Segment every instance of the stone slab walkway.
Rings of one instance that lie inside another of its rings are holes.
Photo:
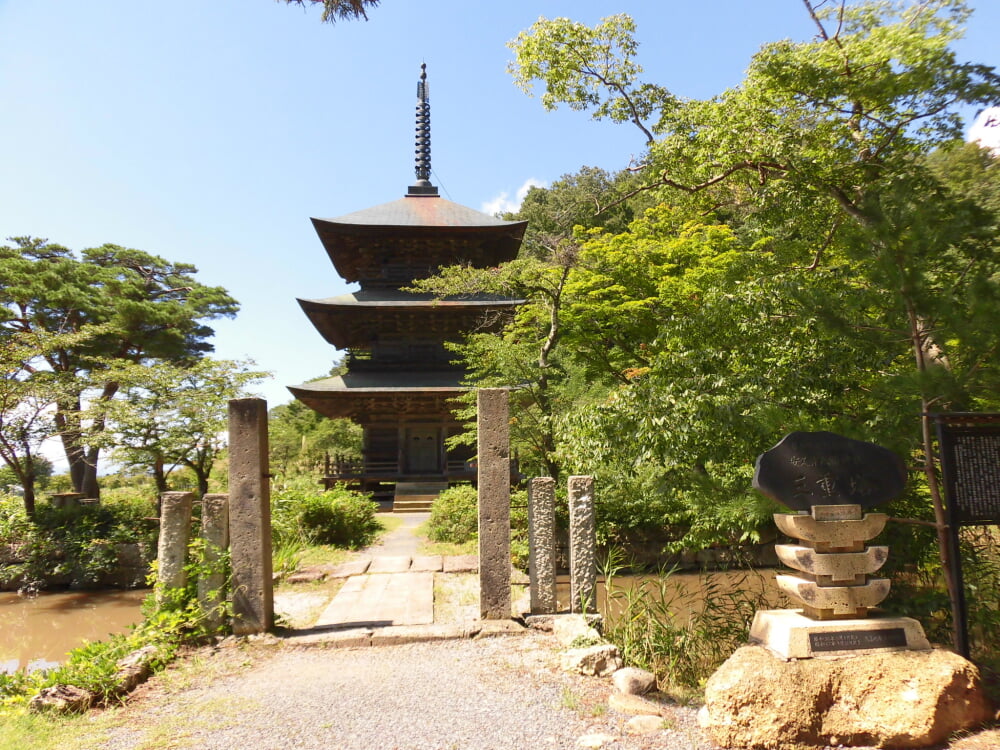
[[[432,640],[477,637],[488,631],[490,635],[523,630],[511,623],[454,622],[455,612],[445,611],[444,618],[435,609],[435,576],[451,573],[475,573],[478,569],[478,555],[448,556],[418,554],[423,539],[415,532],[430,514],[409,514],[403,517],[403,524],[384,537],[378,545],[367,548],[351,559],[339,565],[322,565],[300,571],[289,578],[290,582],[308,582],[334,578],[345,579],[339,591],[322,609],[319,615],[308,627],[288,630],[283,635],[298,643],[317,642],[346,647],[386,645]]]
[[[349,578],[317,620],[314,627],[383,627],[397,625],[428,625],[434,623],[433,598],[433,572],[394,572],[362,575]]]

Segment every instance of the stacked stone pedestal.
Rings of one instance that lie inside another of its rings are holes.
[[[769,610],[757,612],[750,633],[752,639],[785,658],[806,658],[823,654],[855,653],[877,650],[926,649],[930,646],[919,623],[911,618],[893,617],[868,617],[870,611],[885,599],[890,589],[889,579],[870,577],[882,567],[888,556],[888,547],[864,545],[883,530],[888,517],[881,513],[862,514],[861,505],[815,505],[809,513],[775,514],[775,522],[784,534],[799,540],[799,544],[775,545],[779,560],[796,572],[776,575],[779,588],[799,606],[799,610]]]

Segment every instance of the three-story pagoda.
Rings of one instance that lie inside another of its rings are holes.
[[[357,292],[320,300],[298,300],[311,322],[328,343],[346,352],[345,374],[288,388],[296,398],[327,418],[349,418],[363,427],[363,459],[359,462],[328,461],[325,484],[344,481],[372,494],[382,505],[399,511],[425,509],[440,490],[457,481],[475,480],[471,448],[445,449],[445,438],[462,430],[452,411],[456,397],[466,390],[462,383],[464,371],[454,364],[444,342],[459,340],[464,333],[497,323],[520,301],[479,295],[441,300],[404,290],[415,280],[432,276],[440,267],[457,264],[488,268],[516,257],[527,222],[503,221],[441,198],[431,182],[429,101],[425,68],[417,88],[416,180],[402,199],[334,218],[311,220],[337,273],[348,282],[361,285]]]

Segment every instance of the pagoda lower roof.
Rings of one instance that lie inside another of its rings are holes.
[[[291,390],[318,394],[331,393],[384,390],[426,390],[431,389],[466,390],[461,382],[464,373],[455,369],[446,370],[402,371],[393,370],[379,371],[348,372],[342,375],[289,387]]]
[[[363,419],[377,413],[394,414],[438,414],[447,412],[449,403],[467,390],[461,383],[462,373],[455,371],[415,371],[405,372],[394,371],[390,372],[358,372],[288,387],[294,397],[322,415],[333,418]]]

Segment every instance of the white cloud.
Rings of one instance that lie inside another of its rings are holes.
[[[985,110],[979,114],[968,132],[967,140],[971,142],[978,142],[981,146],[991,149],[995,155],[1000,155],[1000,107],[993,107]]]
[[[517,189],[513,201],[510,197],[508,192],[504,191],[491,200],[482,204],[481,211],[490,215],[493,215],[510,212],[516,212],[529,191],[531,187],[537,187],[544,188],[548,186],[547,182],[541,181],[534,178],[529,178]]]

